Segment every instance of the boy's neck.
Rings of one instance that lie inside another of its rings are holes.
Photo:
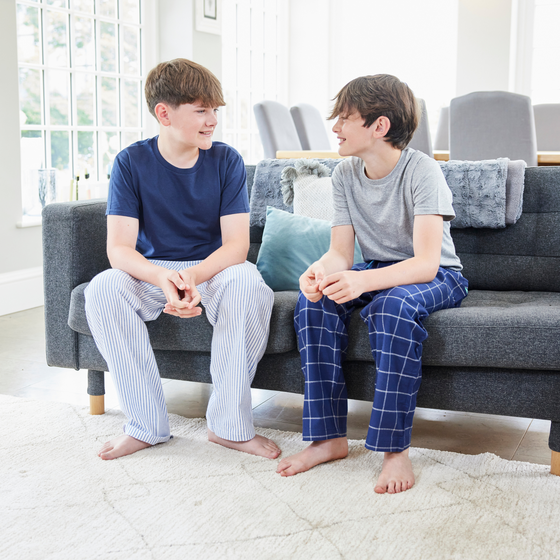
[[[361,156],[364,161],[365,166],[364,169],[367,177],[374,180],[382,179],[390,174],[391,172],[396,166],[401,156],[402,150],[395,148],[386,142],[376,144],[376,150]]]
[[[185,146],[174,141],[165,134],[160,132],[157,142],[157,146],[161,156],[169,163],[175,167],[182,169],[188,169],[194,167],[199,157],[199,148],[195,146]]]

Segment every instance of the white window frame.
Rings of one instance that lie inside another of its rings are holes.
[[[139,0],[139,22],[124,22],[118,17],[109,17],[94,13],[81,12],[70,7],[63,8],[50,5],[45,1],[17,0],[17,5],[29,6],[40,10],[39,26],[40,30],[39,47],[41,51],[40,64],[20,62],[18,57],[18,76],[20,67],[41,71],[41,102],[42,124],[36,125],[23,124],[20,128],[20,140],[22,130],[41,131],[43,138],[43,163],[46,168],[51,168],[50,133],[60,131],[69,132],[69,173],[72,178],[83,171],[77,168],[78,148],[78,132],[92,132],[94,141],[94,169],[88,170],[90,174],[89,191],[80,192],[80,197],[106,196],[108,181],[107,171],[101,161],[101,134],[106,133],[116,133],[119,145],[114,147],[115,154],[125,147],[124,137],[125,133],[134,133],[138,139],[145,137],[146,123],[146,114],[143,91],[145,72],[145,55],[146,35],[150,36],[154,34],[155,24],[147,25],[143,22],[151,20],[145,16],[146,4],[152,9],[151,0]],[[46,112],[48,92],[45,81],[45,72],[53,69],[59,69],[68,72],[70,80],[69,89],[69,106],[70,116],[68,125],[52,125]],[[54,12],[64,14],[67,22],[68,58],[66,67],[54,67],[47,64],[43,32],[46,9]],[[73,34],[73,15],[91,18],[94,23],[94,36],[97,64],[92,70],[76,69],[72,67],[72,57],[74,53]],[[78,125],[76,98],[73,75],[80,73],[94,76],[95,90],[94,112],[95,116],[94,125]],[[107,22],[117,26],[117,35],[116,39],[118,56],[116,72],[100,71],[100,47],[98,26],[100,22]],[[138,74],[125,74],[120,60],[123,54],[122,24],[138,28]],[[113,126],[102,125],[101,79],[105,77],[116,79],[118,100],[117,109],[117,124]],[[138,125],[133,127],[124,125],[123,103],[124,105],[123,90],[124,80],[138,81]],[[67,188],[63,185],[57,185],[58,192],[57,201],[69,200],[71,196],[70,183]],[[40,224],[40,216],[23,214],[21,226]],[[22,176],[22,200],[25,195],[24,179]],[[84,183],[83,174],[81,180],[81,190]]]
[[[251,79],[242,84],[239,71],[236,72],[235,83],[228,81],[226,67],[222,72],[222,84],[227,105],[222,110],[222,139],[238,150],[247,164],[255,164],[264,157],[263,150],[254,115],[253,107],[256,103],[265,99],[275,100],[286,105],[288,101],[288,34],[289,0],[228,0],[223,4],[222,11],[224,25],[232,26],[236,30],[234,43],[229,42],[227,33],[222,32],[222,60],[224,65],[231,59],[229,55],[233,52],[235,56],[235,68],[239,68],[240,57],[249,55],[249,72]],[[274,46],[265,40],[261,49],[252,41],[252,30],[259,20],[263,21],[264,17],[275,18],[276,40]],[[251,33],[249,37],[240,38],[237,33],[239,17],[248,17],[251,24]],[[275,87],[267,90],[264,71],[265,65],[275,65]],[[262,65],[262,81],[258,85],[253,78],[253,60]],[[242,116],[241,97],[248,101],[248,109],[244,120]],[[241,138],[248,138],[248,145],[244,144]],[[235,16],[231,17],[231,10],[235,11]]]

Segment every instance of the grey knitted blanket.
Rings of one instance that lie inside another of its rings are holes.
[[[294,207],[284,204],[281,183],[283,169],[288,166],[293,168],[298,159],[264,159],[257,164],[255,171],[254,181],[250,198],[250,225],[263,227],[266,220],[266,208],[269,206],[292,213]],[[319,159],[318,161],[328,167],[332,171],[340,163],[341,159]]]
[[[525,162],[521,160],[511,161],[506,158],[473,162],[467,161],[458,161],[440,162],[443,173],[453,194],[453,205],[457,216],[451,223],[451,228],[503,228],[510,224],[514,224],[521,216],[523,199]],[[250,199],[250,225],[264,227],[266,219],[266,208],[269,206],[292,213],[294,209],[284,203],[282,191],[282,172],[285,167],[294,167],[299,160],[293,159],[265,159],[257,164]],[[342,159],[322,159],[318,160],[332,171]]]
[[[457,161],[439,162],[443,173],[453,195],[453,204],[457,217],[451,221],[451,228],[486,228],[499,229],[515,223],[521,215],[523,198],[525,162],[521,160],[511,161],[506,158],[499,158],[495,160],[473,161]]]

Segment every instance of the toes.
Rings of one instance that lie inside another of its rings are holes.
[[[100,456],[103,454],[105,454],[109,452],[113,449],[113,445],[109,442],[108,442],[104,444],[100,450],[99,449],[98,456],[102,457]]]
[[[281,473],[286,469],[288,469],[291,465],[291,463],[286,461],[287,460],[282,460],[279,464],[276,471],[277,473]]]

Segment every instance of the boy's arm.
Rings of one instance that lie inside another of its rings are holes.
[[[300,278],[300,288],[305,297],[311,301],[317,301],[322,297],[322,293],[319,289],[320,284],[326,276],[337,272],[347,270],[352,267],[354,255],[355,233],[353,226],[349,225],[336,226],[331,229],[331,239],[329,251],[307,269]]]
[[[326,276],[318,286],[318,290],[337,303],[343,303],[359,297],[362,293],[366,292],[382,290],[401,285],[427,283],[433,281],[437,273],[441,258],[441,250],[443,234],[443,218],[439,215],[418,215],[414,217],[413,239],[414,257],[384,268],[361,271],[342,271]]]
[[[140,280],[156,285],[162,289],[169,305],[176,309],[181,309],[181,317],[190,317],[200,315],[202,310],[198,307],[194,307],[200,302],[200,296],[191,289],[196,287],[187,285],[178,272],[160,267],[151,263],[136,250],[136,245],[139,228],[139,223],[138,219],[123,216],[109,215],[107,219],[107,252],[110,263],[113,268],[121,270]]]
[[[210,279],[223,270],[228,267],[245,262],[250,245],[249,226],[249,213],[224,215],[220,219],[220,224],[222,239],[222,246],[197,265],[183,270],[179,274],[185,284],[194,287]],[[180,309],[176,309],[170,301],[163,310],[167,313],[181,317],[188,316]]]
[[[241,213],[222,216],[220,219],[220,224],[222,239],[222,246],[212,253],[199,264],[187,269],[196,280],[195,284],[198,285],[210,279],[223,270],[231,266],[245,262],[250,245],[249,224],[249,213]]]

